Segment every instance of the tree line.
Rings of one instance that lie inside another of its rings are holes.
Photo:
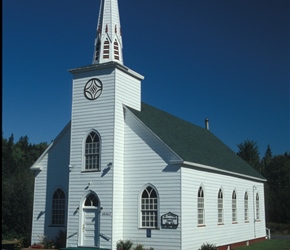
[[[3,138],[3,132],[2,134],[2,240],[7,239],[23,239],[26,246],[30,245],[30,240],[32,225],[33,198],[34,184],[34,173],[29,169],[48,146],[47,143],[33,144],[29,143],[28,136],[21,137],[15,144],[13,134],[7,139]]]
[[[34,180],[33,172],[29,169],[47,147],[47,143],[31,144],[27,136],[21,137],[15,144],[13,134],[7,139],[3,138],[2,132],[2,239],[9,239],[20,238],[24,239],[24,245],[29,247],[30,243],[32,223]],[[258,146],[256,142],[247,140],[237,145],[239,149],[237,154],[263,175],[268,180],[265,184],[265,192],[266,218],[267,222],[282,223],[290,223],[290,153],[273,156],[269,145],[264,156],[260,157]]]
[[[265,198],[266,220],[267,222],[278,223],[283,223],[290,224],[290,152],[286,152],[283,154],[273,156],[269,144],[263,157],[260,157],[258,146],[256,141],[245,140],[246,141],[237,145],[239,149],[237,154],[243,159],[250,165],[263,175],[267,180],[265,183]]]

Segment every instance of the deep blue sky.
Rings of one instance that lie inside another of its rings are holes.
[[[289,0],[154,0],[149,1],[119,0],[119,6],[124,46],[123,51],[125,65],[145,76],[142,86],[142,100],[147,103],[200,126],[204,127],[204,119],[208,118],[210,122],[210,130],[234,151],[238,151],[237,145],[247,139],[256,141],[262,157],[269,143],[274,155],[281,154],[290,150],[290,132],[289,43]],[[68,122],[71,115],[72,76],[67,69],[91,64],[100,0],[2,0],[3,38],[2,44],[3,56],[3,118],[2,131],[6,139],[13,133],[16,141],[22,136],[27,135],[31,143],[51,142]]]

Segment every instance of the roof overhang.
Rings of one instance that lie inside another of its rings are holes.
[[[36,171],[40,171],[44,168],[42,167],[40,167],[39,164],[49,150],[52,146],[53,144],[53,140],[50,145],[47,148],[37,160],[30,168],[30,170]]]
[[[145,78],[142,75],[121,64],[117,62],[112,61],[112,62],[103,63],[99,64],[93,64],[81,67],[68,70],[70,72],[73,74],[81,73],[84,72],[93,71],[110,68],[116,68],[134,77],[139,80],[143,80]]]
[[[169,164],[176,165],[184,165],[190,167],[194,167],[206,170],[214,171],[215,172],[219,172],[223,174],[226,174],[243,178],[251,179],[256,181],[265,182],[268,180],[252,176],[239,173],[226,170],[210,166],[192,162],[181,160],[173,160],[169,162],[171,163]]]

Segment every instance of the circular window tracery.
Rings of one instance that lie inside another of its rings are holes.
[[[101,95],[103,87],[102,83],[99,79],[95,78],[91,78],[86,84],[84,88],[84,94],[86,98],[90,100],[94,100],[98,98]]]

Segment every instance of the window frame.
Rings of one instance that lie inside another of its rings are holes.
[[[204,226],[205,224],[205,207],[204,205],[205,201],[204,188],[201,186],[199,186],[197,197],[197,223],[198,227]]]
[[[84,139],[83,146],[83,165],[82,172],[100,172],[101,170],[101,138],[99,134],[96,130],[91,130],[86,136]],[[95,148],[96,152],[90,153],[92,152],[87,153],[87,151],[92,150],[94,150]],[[89,138],[90,136],[92,140],[92,142],[88,142],[87,141]],[[91,159],[87,158],[90,157],[93,159],[90,161],[94,161],[95,159],[95,162],[87,162]],[[87,148],[89,144],[90,143],[91,143],[92,147],[91,148]],[[97,138],[98,141],[94,142],[94,138]],[[93,138],[92,135],[92,134],[94,134]],[[88,167],[93,166],[90,168]],[[93,145],[96,144],[98,145]]]
[[[159,229],[159,223],[160,225],[159,216],[160,211],[159,208],[159,195],[157,190],[153,185],[149,184],[146,184],[142,189],[139,195],[139,228],[142,229]],[[147,192],[148,196],[148,198],[143,197],[143,192]],[[154,190],[156,197],[149,197],[152,193]],[[147,205],[154,207],[148,209],[143,207],[147,204]],[[152,191],[148,192],[148,188],[152,189],[150,190]],[[151,219],[147,220],[146,220],[149,216],[150,218]],[[150,225],[146,225],[146,223],[152,224]],[[154,200],[152,204],[152,199],[156,199]],[[156,225],[152,225],[153,222]],[[147,203],[146,198],[148,201]]]
[[[260,202],[259,195],[260,194],[256,193],[256,221],[260,221]]]
[[[246,190],[244,197],[244,220],[245,222],[249,222],[249,200],[248,193]]]
[[[220,188],[218,194],[217,204],[218,206],[218,225],[222,225],[224,224],[224,220],[223,213],[224,213],[223,208],[223,193],[222,188]]]
[[[66,194],[62,188],[60,187],[59,187],[53,192],[52,196],[51,213],[51,222],[50,226],[55,227],[62,227],[66,225]],[[54,196],[57,195],[57,197]],[[63,196],[63,197],[60,196],[64,195]]]
[[[237,195],[235,189],[232,194],[232,223],[237,223]]]
[[[99,201],[98,196],[94,193],[92,192],[88,194],[85,198],[83,202],[83,207],[88,208],[98,208],[99,206]],[[89,202],[89,204],[86,203]]]

